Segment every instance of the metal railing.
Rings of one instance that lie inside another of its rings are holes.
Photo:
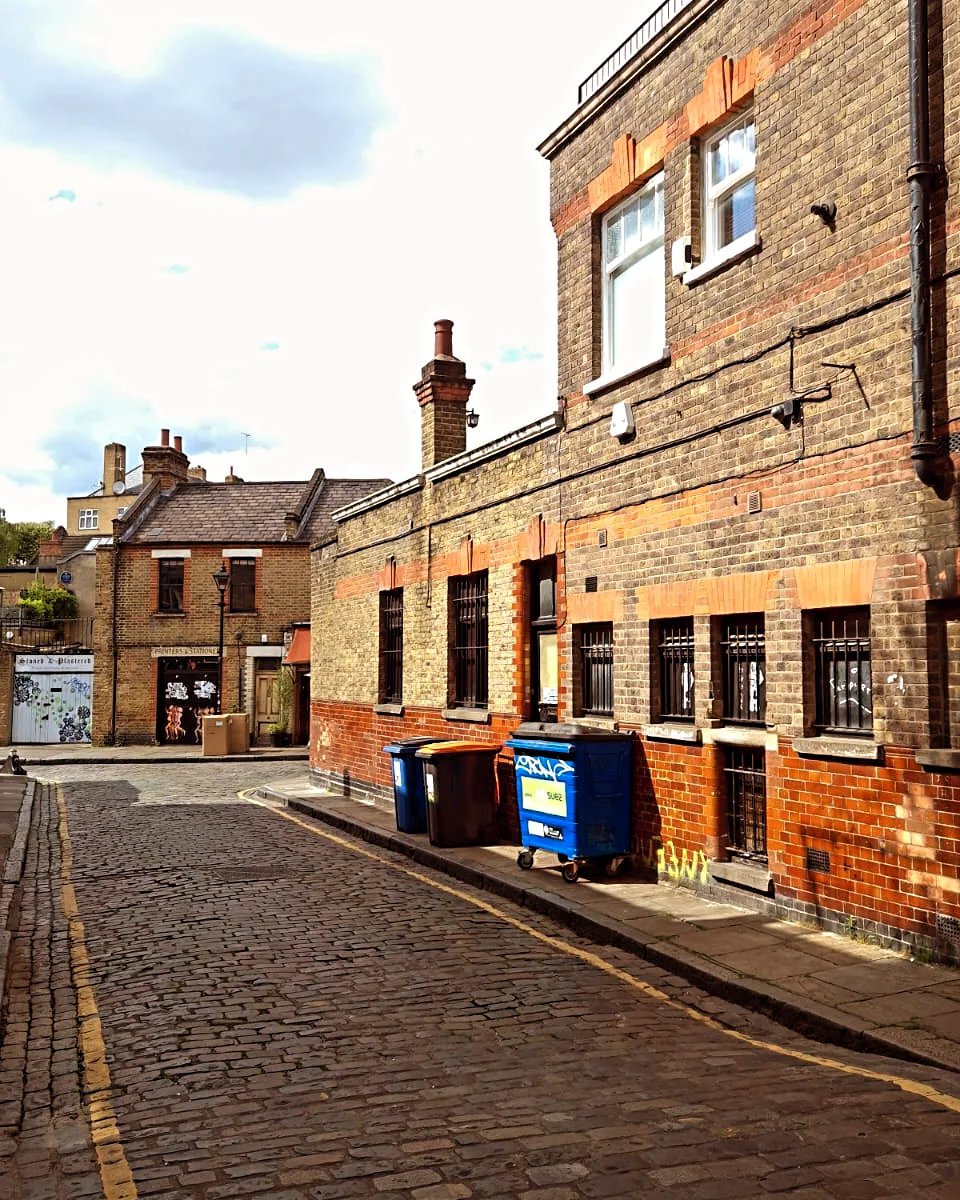
[[[72,653],[91,650],[93,646],[93,618],[72,618],[44,623],[30,622],[4,617],[0,622],[0,643],[10,650],[16,651],[46,653]]]
[[[589,76],[578,87],[578,104],[582,104],[593,95],[662,30],[684,9],[690,4],[692,0],[664,0],[636,30]]]

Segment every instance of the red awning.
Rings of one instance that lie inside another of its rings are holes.
[[[311,648],[310,633],[310,628],[296,628],[294,632],[288,651],[283,660],[284,663],[293,665],[304,664],[309,665]]]

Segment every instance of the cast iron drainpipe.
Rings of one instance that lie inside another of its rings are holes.
[[[928,33],[927,0],[908,0],[909,112],[909,143],[910,162],[907,168],[910,208],[910,254],[912,365],[913,438],[911,457],[918,477],[924,485],[933,486],[939,475],[938,464],[941,454],[933,435],[931,364],[929,197],[937,170],[929,155]]]

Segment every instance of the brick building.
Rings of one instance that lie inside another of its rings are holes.
[[[331,531],[330,512],[384,486],[387,480],[330,480],[318,469],[309,481],[247,483],[231,473],[224,483],[207,482],[204,472],[191,468],[180,441],[163,430],[160,444],[143,450],[143,486],[125,513],[114,521],[114,537],[98,547],[93,712],[93,741],[172,744],[199,742],[202,716],[218,711],[247,711],[254,737],[262,740],[277,717],[277,683],[283,662],[297,664],[294,627],[309,620],[309,547]],[[302,703],[295,692],[292,703],[292,736],[306,740],[308,672],[303,672]],[[222,659],[220,637],[221,594],[213,574],[224,570]]]
[[[438,323],[436,352],[416,387],[424,433],[423,474],[336,513],[337,535],[313,553],[312,769],[318,780],[389,790],[385,742],[420,732],[501,742],[522,718],[574,720],[635,733],[634,862],[668,877],[838,927],[952,956],[960,952],[960,609],[955,458],[960,432],[954,373],[960,209],[942,184],[960,165],[960,126],[943,121],[958,88],[956,24],[941,28],[939,10],[881,0],[680,2],[663,7],[582,86],[576,111],[539,147],[551,166],[551,217],[558,241],[559,412],[486,447],[465,451],[466,367],[453,357],[449,323]]]

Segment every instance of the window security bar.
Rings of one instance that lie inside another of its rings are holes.
[[[403,681],[403,599],[402,588],[381,593],[382,649],[383,681],[382,701],[386,703],[400,703],[402,699]]]
[[[581,705],[584,715],[613,715],[613,636],[612,625],[583,626],[580,637],[581,665]]]
[[[764,751],[753,747],[728,747],[725,751],[724,771],[727,791],[728,851],[736,857],[767,861],[765,772]]]
[[[688,721],[694,719],[694,662],[693,621],[688,619],[671,623],[663,622],[660,627],[660,634],[658,648],[660,659],[660,718]]]
[[[488,697],[488,604],[486,571],[454,580],[453,609],[454,616],[455,702],[464,707],[486,707]]]
[[[723,666],[723,718],[728,721],[747,724],[761,724],[764,720],[766,695],[764,622],[761,616],[735,619],[726,622],[721,643]]]
[[[815,659],[816,699],[815,727],[821,732],[868,734],[872,731],[873,713],[869,608],[837,612],[831,611],[818,616],[815,624],[813,642]]]

